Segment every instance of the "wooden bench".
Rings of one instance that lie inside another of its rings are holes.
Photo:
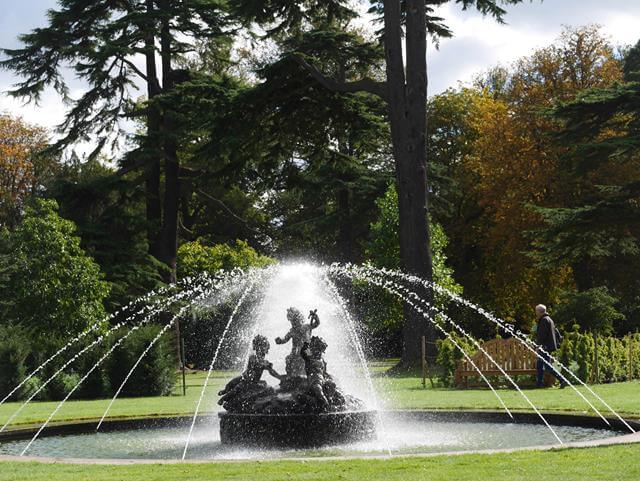
[[[518,381],[518,385],[534,384],[537,371],[536,365],[537,355],[515,338],[507,339],[493,339],[484,343],[482,347],[509,376],[534,376],[527,382]],[[455,373],[455,383],[457,387],[470,388],[469,378],[474,377],[478,379],[470,385],[477,386],[486,385],[474,367],[467,359],[464,358],[458,361]],[[470,357],[478,368],[488,378],[498,376],[503,377],[510,387],[512,385],[497,367],[481,350]],[[552,385],[555,380],[553,376],[545,371],[545,385]]]

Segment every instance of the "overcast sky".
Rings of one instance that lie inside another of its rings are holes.
[[[507,24],[501,25],[474,12],[463,12],[453,3],[442,7],[439,14],[445,17],[455,36],[451,39],[442,40],[439,50],[429,48],[429,91],[431,95],[470,80],[474,75],[498,63],[506,64],[552,42],[560,33],[564,25],[577,26],[593,23],[600,24],[605,32],[616,45],[634,44],[640,37],[640,0],[544,0],[526,1],[522,4],[508,7]],[[0,47],[11,48],[20,45],[16,36],[46,23],[46,9],[55,7],[56,0],[24,0],[5,2],[0,17]],[[22,106],[18,101],[0,95],[0,110],[23,116],[27,121],[51,128],[63,119],[64,107],[54,92],[46,92],[40,106]],[[17,79],[7,72],[0,71],[0,91],[5,92]],[[71,82],[72,92],[80,93],[82,86],[79,82]]]

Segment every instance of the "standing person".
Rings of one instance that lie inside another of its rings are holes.
[[[559,341],[556,334],[557,332],[553,319],[549,316],[545,305],[540,304],[535,307],[537,322],[537,343],[539,347],[537,354],[537,387],[544,387],[544,371],[549,372],[560,381],[560,387],[564,388],[567,384],[561,379],[559,374],[552,365],[550,357],[550,353],[558,349],[559,345]]]

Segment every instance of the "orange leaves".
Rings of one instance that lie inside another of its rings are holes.
[[[556,42],[507,68],[494,69],[476,83],[478,96],[468,122],[474,133],[470,149],[462,163],[466,188],[472,192],[482,208],[482,216],[477,221],[477,244],[483,254],[483,278],[500,314],[524,321],[531,313],[531,306],[538,302],[552,304],[558,292],[572,282],[570,269],[558,267],[556,272],[541,271],[529,255],[532,250],[532,231],[538,228],[542,220],[530,206],[563,206],[570,194],[559,181],[559,169],[564,147],[555,141],[559,126],[544,112],[556,102],[573,99],[582,89],[609,85],[622,78],[622,69],[607,38],[603,37],[595,25],[575,29],[566,29]]]
[[[39,153],[47,144],[47,132],[42,128],[29,125],[20,119],[2,114],[0,118],[0,226],[10,226],[15,225],[25,199],[37,189],[37,184],[39,161]]]

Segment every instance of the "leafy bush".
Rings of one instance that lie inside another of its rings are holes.
[[[455,372],[458,361],[464,357],[461,350],[448,338],[443,340],[438,340],[438,353],[436,361],[441,370],[440,379],[443,385],[448,386],[453,386],[455,379]],[[474,355],[477,349],[470,340],[452,333],[451,336],[460,347],[470,356]]]
[[[625,319],[625,316],[617,310],[618,299],[612,296],[607,287],[597,287],[581,292],[574,292],[567,294],[557,310],[556,317],[561,325],[568,325],[571,323],[579,323],[585,331],[608,335],[613,331],[613,327],[616,323]]]
[[[573,331],[566,334],[557,356],[562,363],[567,366],[576,366],[572,370],[583,382],[600,382],[605,383],[622,381],[640,378],[640,334],[630,334],[621,339],[614,337],[594,337],[593,333],[579,333],[579,326],[574,326]],[[597,347],[598,375],[596,379],[595,361],[596,357],[596,345]]]
[[[80,374],[76,372],[61,372],[46,386],[46,393],[43,394],[43,398],[47,400],[53,400],[58,401],[64,399],[69,392],[77,385],[81,378]],[[76,390],[72,398],[77,399],[78,395]]]
[[[80,240],[75,234],[75,224],[57,215],[57,204],[50,200],[37,200],[33,206],[27,209],[23,221],[14,231],[1,233],[0,255],[0,318],[3,322],[21,325],[33,335],[32,341],[38,345],[39,350],[65,340],[103,318],[105,314],[103,302],[109,290],[97,264],[80,248]]]
[[[16,326],[7,325],[5,326],[0,325],[0,400],[10,392],[26,377],[26,362],[31,350],[28,339],[22,329]],[[16,392],[13,396],[14,400],[22,396],[27,391],[23,388],[20,392]]]
[[[176,381],[176,357],[171,340],[172,330],[162,336],[149,351],[137,367],[125,385],[120,395],[132,397],[147,396],[169,395]],[[156,325],[148,325],[140,328],[132,333],[114,352],[109,358],[107,369],[108,380],[113,392],[118,389],[128,373],[145,349],[160,332],[161,327]]]
[[[275,260],[260,254],[243,240],[236,240],[235,245],[219,244],[207,247],[198,240],[183,244],[178,248],[177,270],[178,278],[182,278],[197,275],[203,272],[214,272],[221,269],[225,269],[257,267],[264,267],[275,262]]]
[[[89,376],[80,386],[74,394],[74,398],[87,399],[96,399],[106,397],[110,392],[108,379],[105,370],[105,365],[106,361],[103,361]],[[82,376],[89,372],[105,353],[108,347],[100,345],[93,347],[84,354],[76,363],[76,370]],[[78,346],[79,350],[86,346]],[[91,341],[86,341],[87,344]]]

